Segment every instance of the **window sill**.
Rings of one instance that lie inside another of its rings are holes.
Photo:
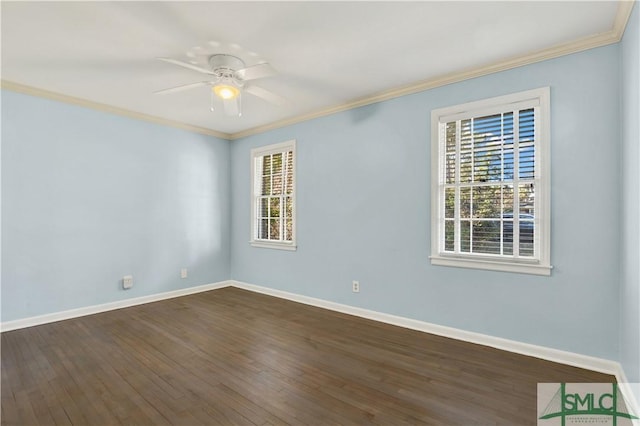
[[[433,265],[477,269],[527,274],[547,276],[551,276],[552,265],[542,265],[538,263],[517,262],[501,261],[482,258],[466,258],[435,255],[437,256],[430,256],[431,264]]]
[[[283,250],[290,251],[297,251],[297,246],[293,243],[281,243],[277,242],[257,241],[250,241],[251,246],[259,248],[263,248]]]

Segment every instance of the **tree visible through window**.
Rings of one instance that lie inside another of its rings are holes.
[[[547,127],[546,120],[547,112],[541,113],[541,98],[548,90],[543,89],[509,96],[435,111],[432,124],[436,129],[433,153],[438,160],[436,170],[433,202],[436,208],[432,259],[432,263],[455,265],[455,258],[472,261],[461,266],[508,270],[504,265],[493,268],[490,262],[525,262],[542,266],[548,264],[548,179],[542,171],[548,169],[548,164],[544,164]],[[530,273],[544,273],[534,268]]]
[[[294,247],[295,228],[294,217],[295,196],[294,167],[295,141],[274,145],[252,151],[253,179],[254,183],[253,196],[253,233],[252,242],[260,245],[276,243],[283,244],[280,248]]]

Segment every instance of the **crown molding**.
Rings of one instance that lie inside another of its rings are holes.
[[[617,37],[617,41],[621,40],[624,34],[627,24],[632,12],[634,6],[637,2],[637,0],[620,0],[618,6],[617,14],[614,21],[614,25],[612,31]]]
[[[228,140],[235,140],[329,115],[451,84],[563,56],[619,42],[622,38],[636,0],[620,0],[612,30],[526,54],[462,71],[442,75],[416,83],[399,87],[345,103],[245,130],[233,133],[225,133],[120,108],[25,85],[5,80],[0,80],[0,88],[68,103],[118,115]]]
[[[232,135],[214,130],[188,124],[121,108],[59,93],[38,88],[6,80],[0,80],[0,88],[6,90],[57,101],[88,108],[103,112],[109,113],[152,123],[185,130],[190,132],[212,136],[230,141]]]
[[[619,42],[623,35],[636,0],[620,0],[613,27],[610,31],[597,34],[516,57],[459,72],[446,74],[430,79],[404,86],[399,87],[370,96],[310,113],[231,134],[231,140],[238,139],[321,117],[415,93],[482,76],[512,69],[531,64]]]

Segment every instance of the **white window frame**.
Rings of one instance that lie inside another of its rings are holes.
[[[251,207],[252,211],[251,218],[251,232],[250,243],[253,247],[268,248],[286,250],[297,250],[296,239],[296,171],[297,167],[296,158],[296,140],[290,140],[288,141],[252,149],[251,154]],[[291,196],[292,200],[292,241],[276,240],[268,240],[258,238],[258,210],[258,205],[257,200],[261,176],[256,176],[257,164],[257,159],[267,155],[286,152],[292,151],[293,157],[293,192]]]
[[[432,265],[436,265],[542,275],[550,275],[552,267],[550,261],[550,87],[541,88],[433,110],[431,120],[431,254],[430,259]],[[535,177],[534,181],[535,189],[535,258],[517,258],[501,255],[485,255],[472,253],[448,252],[444,250],[445,209],[444,202],[444,169],[445,165],[444,126],[448,122],[529,108],[535,107]]]

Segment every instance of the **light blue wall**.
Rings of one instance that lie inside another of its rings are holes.
[[[4,90],[2,94],[2,322],[225,280],[229,278],[229,142],[205,136]],[[127,274],[134,275],[134,288],[124,291],[119,280]],[[189,278],[180,280],[181,267],[188,268]]]
[[[640,6],[636,3],[625,32],[621,46],[622,126],[622,214],[621,226],[622,246],[621,252],[622,266],[620,293],[620,359],[628,379],[633,382],[640,382],[640,226],[638,222],[640,215],[640,57]]]
[[[458,83],[282,128],[234,142],[231,147],[232,212],[231,275],[233,279],[378,311],[511,339],[611,359],[618,357],[619,230],[616,221],[620,214],[619,157],[619,46],[613,45]],[[430,253],[430,114],[432,109],[544,86],[551,86],[552,108],[552,277],[545,277],[431,266],[428,257]],[[297,138],[297,231],[298,251],[290,252],[250,247],[250,148]],[[360,280],[361,293],[351,293],[351,280]]]

